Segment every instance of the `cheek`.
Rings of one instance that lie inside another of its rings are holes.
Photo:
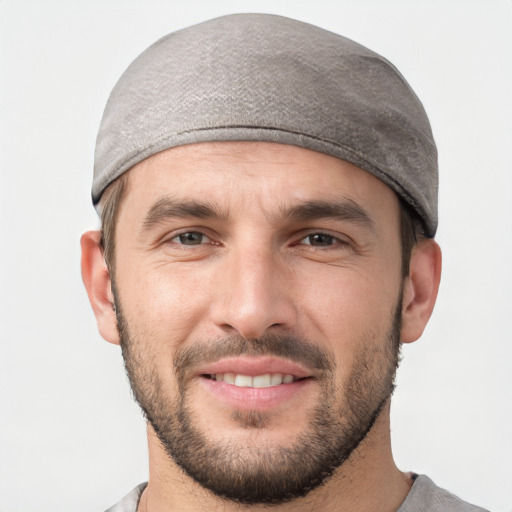
[[[301,290],[296,293],[303,297],[303,315],[307,324],[303,326],[307,330],[314,329],[331,347],[335,353],[341,353],[340,357],[344,359],[349,358],[356,348],[363,342],[370,342],[369,340],[386,340],[392,321],[399,295],[399,279],[384,273],[367,273],[345,268],[332,273],[332,269],[324,273],[318,271],[315,276],[314,283],[310,282],[307,286],[301,286]]]
[[[123,311],[128,320],[132,330],[150,339],[152,343],[159,343],[166,346],[168,350],[173,350],[175,346],[184,341],[194,330],[204,316],[208,302],[206,295],[209,288],[208,280],[204,273],[192,272],[186,268],[177,269],[163,264],[146,268],[134,262],[121,271],[116,283],[123,305]]]

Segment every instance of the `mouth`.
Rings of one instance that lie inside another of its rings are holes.
[[[277,386],[284,384],[289,384],[309,377],[299,378],[291,374],[273,373],[274,374],[268,373],[254,376],[227,372],[229,373],[222,373],[203,375],[204,378],[208,378],[216,381],[223,382],[238,387],[267,388]]]
[[[316,378],[308,370],[297,364],[287,360],[271,357],[237,357],[225,359],[209,365],[201,370],[198,375],[203,386],[212,398],[239,410],[268,410],[284,404],[294,402]]]

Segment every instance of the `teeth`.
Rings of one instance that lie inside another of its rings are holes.
[[[236,375],[233,373],[225,373],[222,380],[227,383],[230,384],[234,385],[236,381]],[[217,380],[219,380],[218,378]]]
[[[270,374],[266,374],[264,375],[256,376],[252,378],[253,384],[252,382],[253,387],[258,388],[270,387],[271,383],[271,376]]]
[[[270,385],[273,386],[279,385],[282,384],[283,380],[283,378],[282,374],[275,374],[271,376],[271,380]]]
[[[236,375],[235,382],[235,386],[240,387],[252,387],[253,381],[252,377],[243,375]]]
[[[295,382],[295,378],[290,374],[265,374],[252,377],[244,375],[231,373],[226,373],[224,374],[218,374],[212,375],[212,378],[217,381],[222,381],[240,387],[244,387],[263,388]]]

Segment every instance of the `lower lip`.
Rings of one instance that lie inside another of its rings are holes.
[[[204,387],[214,396],[224,403],[240,410],[254,410],[263,411],[271,409],[294,399],[311,384],[311,379],[304,379],[285,384],[263,388],[241,387],[235,386],[224,382],[202,377],[201,381]]]

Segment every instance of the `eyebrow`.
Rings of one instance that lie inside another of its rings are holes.
[[[155,203],[148,212],[144,220],[143,225],[146,230],[168,219],[175,218],[195,218],[227,220],[229,214],[220,210],[216,204],[188,200],[183,201],[181,200],[177,201],[169,198],[162,198]]]
[[[369,229],[373,229],[375,223],[365,209],[350,199],[344,199],[339,201],[322,201],[314,200],[304,202],[289,208],[282,207],[280,218],[298,221],[305,221],[319,219],[331,219],[355,222]],[[154,226],[168,219],[177,218],[190,218],[215,219],[224,221],[228,220],[229,213],[220,209],[217,204],[190,200],[175,200],[168,198],[162,198],[153,205],[148,212],[143,222],[144,229],[149,230]]]
[[[284,217],[294,220],[298,220],[331,219],[354,222],[370,229],[374,229],[374,221],[366,210],[361,206],[352,200],[348,199],[344,199],[339,201],[308,201],[297,205],[283,211]]]

